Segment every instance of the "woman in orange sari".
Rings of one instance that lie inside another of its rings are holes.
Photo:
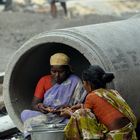
[[[83,77],[83,84],[88,94],[83,105],[76,105],[70,108],[65,109],[63,110],[63,114],[67,114],[67,115],[71,116],[69,122],[65,128],[65,130],[66,140],[92,140],[96,139],[113,140],[137,140],[136,133],[135,135],[136,122],[136,118],[133,112],[129,106],[116,90],[106,88],[106,84],[110,82],[114,79],[114,77],[113,73],[106,73],[102,68],[97,65],[93,65],[83,72],[82,79]],[[82,108],[80,107],[83,106]]]

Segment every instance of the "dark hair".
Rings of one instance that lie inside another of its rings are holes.
[[[107,83],[111,82],[114,78],[114,74],[112,73],[108,73],[103,70],[100,66],[96,65],[93,65],[89,66],[89,68],[83,71],[82,75],[82,79],[85,81],[88,81],[91,85],[92,88],[96,89],[101,88],[105,88]]]

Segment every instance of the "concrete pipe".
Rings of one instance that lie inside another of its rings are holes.
[[[49,72],[49,60],[50,56],[56,52],[63,52],[67,54],[71,57],[71,64],[75,72],[80,76],[82,70],[89,66],[89,64],[98,64],[102,66],[105,70],[114,72],[116,78],[115,78],[114,82],[110,85],[118,90],[127,101],[134,111],[136,115],[139,122],[140,122],[140,113],[139,109],[140,105],[140,98],[139,94],[140,88],[140,38],[140,17],[136,17],[127,20],[84,26],[65,29],[51,31],[42,33],[32,38],[23,45],[14,55],[11,59],[8,65],[7,69],[5,73],[3,89],[4,97],[4,101],[9,114],[17,126],[21,131],[23,130],[22,126],[23,126],[20,120],[20,114],[23,109],[30,107],[31,100],[33,95],[35,86],[40,77],[45,74]]]

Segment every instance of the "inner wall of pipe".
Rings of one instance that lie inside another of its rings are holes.
[[[20,116],[21,111],[25,109],[30,108],[31,102],[34,92],[36,85],[39,79],[44,75],[49,74],[50,70],[50,64],[49,62],[50,56],[54,54],[54,53],[61,52],[65,53],[69,56],[71,60],[70,64],[74,73],[75,73],[80,77],[81,77],[81,73],[84,69],[88,67],[90,63],[89,62],[80,52],[73,48],[64,44],[58,43],[45,43],[47,44],[42,44],[34,47],[29,50],[24,54],[21,57],[18,61],[14,69],[13,70],[10,80],[10,96],[13,107],[17,116]]]

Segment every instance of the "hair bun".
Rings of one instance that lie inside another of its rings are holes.
[[[112,81],[115,77],[113,73],[105,73],[102,78],[102,80],[106,83],[108,83]]]

